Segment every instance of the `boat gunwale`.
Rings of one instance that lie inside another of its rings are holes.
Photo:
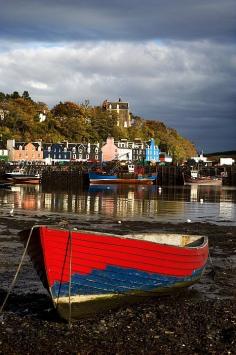
[[[204,249],[208,243],[208,237],[204,235],[192,234],[188,234],[186,235],[194,237],[198,238],[195,241],[201,240],[202,238],[202,243],[198,245],[194,245],[192,246],[187,244],[182,246],[181,245],[177,245],[146,240],[138,237],[139,236],[151,234],[163,235],[166,233],[155,233],[123,234],[125,235],[120,234],[116,234],[98,231],[89,230],[85,229],[76,229],[64,228],[59,226],[51,225],[38,225],[34,228],[45,228],[53,230],[64,231],[86,234],[94,235],[102,237],[105,236],[119,238],[119,239],[132,240],[143,241],[149,243],[157,245],[166,246],[176,248],[183,250],[183,249],[188,250],[200,249]],[[168,235],[183,236],[187,234],[181,233],[169,233],[165,235]],[[41,230],[40,233],[41,235]]]

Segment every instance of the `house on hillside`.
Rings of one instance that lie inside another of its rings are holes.
[[[6,118],[6,117],[9,113],[9,111],[2,108],[0,108],[0,121],[4,121]]]
[[[108,111],[112,112],[116,112],[118,117],[117,125],[121,127],[125,127],[126,128],[131,126],[131,119],[129,109],[129,103],[127,102],[122,101],[121,97],[120,99],[119,97],[118,101],[111,101],[105,100],[102,105],[102,109]]]

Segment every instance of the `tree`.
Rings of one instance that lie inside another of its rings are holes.
[[[106,141],[107,137],[112,136],[114,128],[117,126],[117,115],[115,112],[103,111],[99,108],[96,108],[93,118],[91,120],[91,125],[92,129],[96,131],[100,141]]]
[[[11,98],[14,99],[20,98],[20,96],[18,92],[19,91],[15,91],[11,94]]]
[[[28,91],[24,91],[22,95],[22,98],[26,99],[30,99],[31,101],[31,98]]]

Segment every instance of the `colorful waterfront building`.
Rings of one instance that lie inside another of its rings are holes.
[[[160,161],[159,156],[160,151],[159,148],[155,143],[155,142],[153,138],[147,143],[146,152],[145,161],[150,162],[158,162]]]
[[[7,147],[9,159],[10,161],[21,162],[21,161],[28,162],[40,162],[40,164],[43,160],[42,142],[41,141],[37,142],[28,142],[30,143],[22,142],[16,142],[15,139],[10,139],[12,140],[7,140]]]
[[[44,143],[43,146],[43,160],[44,158],[46,164],[53,164],[61,162],[70,162],[71,158],[71,153],[69,149],[68,148],[68,142],[65,142],[61,143]]]
[[[96,162],[101,161],[102,152],[99,143],[92,144],[90,143],[68,143],[68,148],[71,153],[71,160],[73,161],[88,162]]]

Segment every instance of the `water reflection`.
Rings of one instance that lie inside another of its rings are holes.
[[[36,211],[44,213],[71,213],[87,217],[92,216],[131,219],[178,222],[185,221],[190,218],[193,221],[203,221],[232,224],[235,224],[235,215],[236,189],[218,186],[187,186],[171,188],[160,188],[157,186],[123,186],[119,185],[103,186],[91,186],[88,188],[76,191],[49,191],[39,186],[22,185],[12,187],[12,190],[0,190],[0,202],[2,211],[6,211],[13,207],[18,210],[31,211]]]

